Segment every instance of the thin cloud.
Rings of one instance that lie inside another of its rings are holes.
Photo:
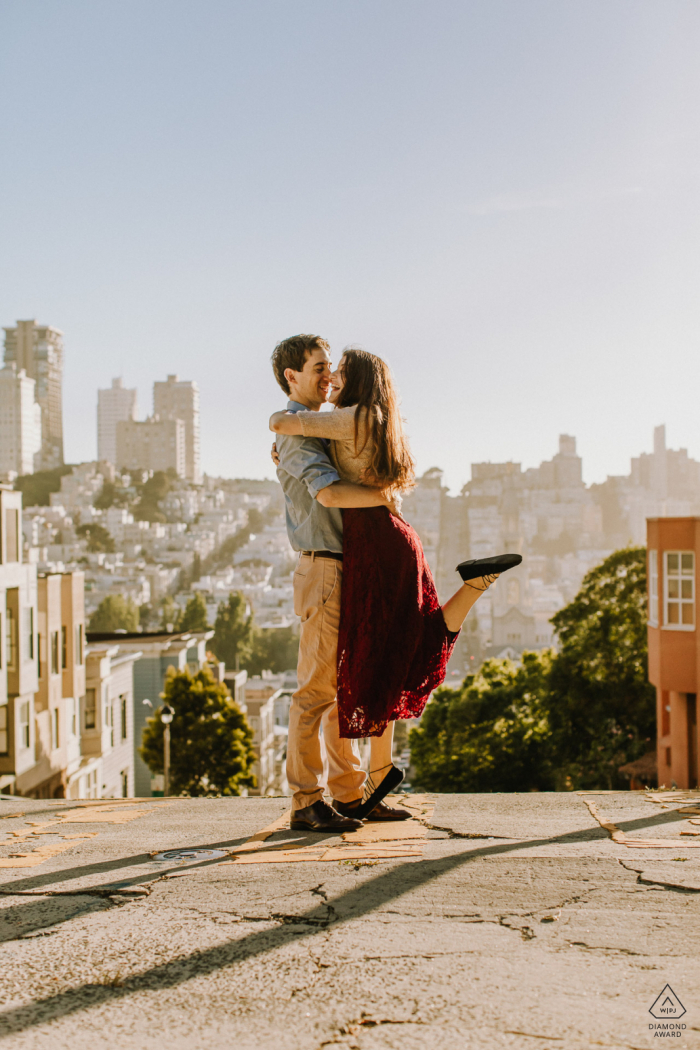
[[[587,193],[574,193],[558,196],[541,196],[523,193],[500,194],[489,197],[467,208],[469,214],[483,216],[492,214],[521,212],[535,210],[561,210],[620,197],[638,195],[644,191],[641,186],[628,186],[613,189],[596,191]]]

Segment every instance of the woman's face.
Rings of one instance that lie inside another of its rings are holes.
[[[344,377],[344,366],[345,360],[342,356],[338,366],[331,376],[331,384],[329,396],[329,401],[333,404],[335,404],[343,388],[345,382]]]

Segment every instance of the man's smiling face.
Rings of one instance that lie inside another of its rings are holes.
[[[313,409],[318,409],[327,399],[330,387],[331,365],[330,355],[325,349],[317,348],[311,351],[305,362],[303,370],[299,372],[292,369],[285,370],[285,376],[290,386],[290,398]]]

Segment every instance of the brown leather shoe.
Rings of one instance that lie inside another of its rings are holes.
[[[369,815],[364,818],[365,823],[374,822],[389,822],[410,819],[412,815],[409,811],[402,809],[389,807],[383,801],[377,804]],[[359,806],[359,800],[353,803],[348,804],[344,804],[334,800],[333,807],[342,815],[350,817]]]
[[[399,808],[394,808],[387,806],[383,801],[379,803],[365,820],[367,822],[385,822],[400,821],[409,819],[413,816],[409,811]]]
[[[311,805],[293,812],[290,824],[291,829],[302,829],[322,832],[329,831],[341,833],[355,830],[362,826],[363,821],[343,815],[321,799]]]

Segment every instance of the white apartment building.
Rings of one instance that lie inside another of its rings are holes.
[[[38,466],[41,449],[41,406],[35,402],[35,380],[29,377],[23,368],[18,370],[13,362],[0,370],[0,474],[16,473],[20,475],[32,474]]]
[[[5,342],[4,361],[6,365],[14,363],[18,371],[24,369],[28,377],[35,380],[35,399],[41,410],[42,444],[40,458],[40,469],[50,469],[63,465],[62,386],[63,354],[63,333],[53,327],[37,324],[35,320],[17,321],[16,327],[5,327]]]
[[[98,459],[117,466],[117,423],[137,419],[137,390],[133,388],[124,388],[122,378],[114,378],[110,388],[98,390],[97,422],[98,438]]]
[[[35,695],[38,689],[37,602],[37,573],[36,564],[22,564],[21,520],[22,512],[22,494],[2,487],[0,491],[0,781],[0,790],[13,791],[16,783],[29,774],[35,763]]]
[[[186,466],[186,425],[180,418],[172,419],[161,419],[156,416],[142,422],[131,420],[116,422],[117,465],[119,469],[140,469],[165,472],[171,468],[180,476],[185,476]]]
[[[82,702],[81,721],[82,762],[70,779],[67,794],[69,798],[126,798],[134,796],[134,665],[141,655],[140,651],[105,642],[90,644],[87,651],[87,672],[85,696]]]
[[[199,485],[202,480],[200,461],[200,417],[199,390],[196,382],[180,380],[178,375],[168,375],[166,382],[155,382],[153,394],[154,414],[162,420],[182,420],[185,428],[185,469],[181,473],[188,480]]]

